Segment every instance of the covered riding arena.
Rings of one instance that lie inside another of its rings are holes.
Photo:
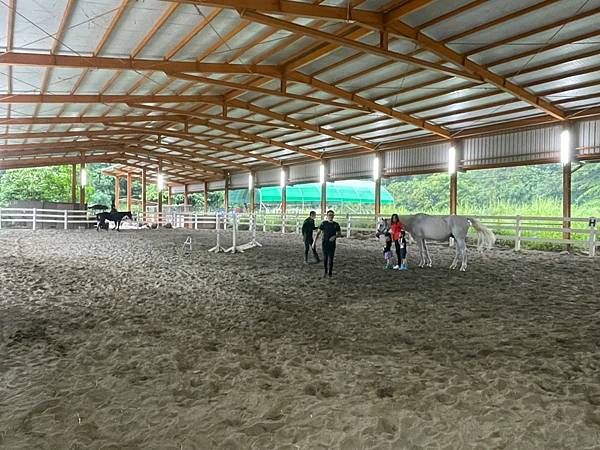
[[[104,174],[127,179],[126,202],[131,209],[133,180],[141,180],[141,220],[146,220],[148,186],[160,192],[154,215],[164,225],[163,206],[181,193],[186,207],[191,195],[225,191],[224,216],[232,218],[229,191],[248,189],[249,217],[257,223],[255,189],[280,188],[278,232],[254,228],[254,238],[262,245],[240,253],[208,253],[219,235],[223,248],[233,246],[231,223],[217,232],[184,221],[185,227],[98,232],[82,225],[70,230],[67,211],[56,230],[35,229],[44,216],[36,210],[20,219],[34,230],[10,228],[6,210],[0,209],[0,449],[357,449],[482,448],[487,449],[600,448],[600,263],[596,254],[595,220],[585,218],[586,245],[574,248],[575,218],[571,217],[571,173],[600,159],[600,3],[595,0],[456,0],[354,1],[122,0],[4,0],[0,2],[2,122],[0,170],[61,165],[72,166],[72,201],[85,209],[86,164],[110,163]],[[409,244],[408,271],[382,270],[382,248],[371,232],[338,240],[333,279],[321,279],[322,266],[303,263],[303,243],[293,226],[285,227],[288,187],[311,182],[320,187],[318,214],[328,209],[328,186],[342,180],[372,180],[375,186],[369,229],[373,231],[381,212],[382,178],[447,172],[451,215],[461,209],[457,179],[467,171],[534,164],[561,164],[564,209],[558,228],[564,252],[518,250],[520,220],[512,246],[501,242],[485,253],[470,246],[468,271],[448,270],[455,252],[446,245],[431,246],[433,268],[417,268],[417,251]],[[239,228],[238,244],[248,242],[252,234]],[[191,249],[181,245],[191,237]]]

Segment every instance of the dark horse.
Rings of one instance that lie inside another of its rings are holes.
[[[112,212],[103,212],[96,215],[97,222],[97,232],[102,228],[108,231],[109,226],[108,221],[113,221],[115,224],[114,230],[120,231],[120,226],[123,219],[126,218],[133,220],[131,211],[123,212],[114,211]]]

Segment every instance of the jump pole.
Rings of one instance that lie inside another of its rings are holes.
[[[226,253],[232,253],[243,252],[243,249],[238,248],[237,245],[237,234],[238,228],[237,215],[236,213],[232,213],[232,246],[224,251]]]
[[[220,225],[221,217],[219,213],[216,213],[215,216],[216,228],[215,226],[217,238],[216,246],[208,250],[208,252],[219,253],[219,252],[223,252],[226,250],[221,246],[220,241],[220,237],[221,229]]]
[[[256,247],[262,247],[262,243],[261,245],[256,239],[256,230],[257,226],[256,215],[254,212],[250,217],[250,225],[251,229],[252,237],[251,241],[238,247],[237,248],[241,251]]]

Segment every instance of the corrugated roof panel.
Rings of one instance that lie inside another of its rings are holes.
[[[77,1],[74,7],[69,25],[69,29],[65,32],[62,42],[58,49],[59,53],[77,53],[90,54],[95,50],[109,26],[118,9],[121,2],[120,0],[104,0],[102,1],[90,0]]]
[[[450,2],[446,0],[436,0],[429,3],[426,8],[421,8],[403,17],[401,20],[413,27],[418,27],[422,24],[461,7],[473,1],[471,0],[453,0]],[[378,0],[371,0],[370,6],[371,2],[376,3]],[[374,9],[378,9],[376,6]]]
[[[332,80],[341,78],[341,76],[336,76],[335,72],[337,71],[338,65],[333,69],[327,69],[333,64],[357,54],[357,50],[344,47],[338,47],[334,52],[316,59],[302,67],[301,72],[312,75],[318,72],[323,72],[318,74],[318,78],[328,82]],[[353,59],[351,62],[339,67],[345,66],[355,66],[355,70],[360,66],[356,66]],[[348,72],[350,68],[346,67],[344,71]]]
[[[279,50],[274,54],[269,55],[265,60],[260,62],[263,64],[277,64],[293,56],[304,51],[306,47],[316,44],[316,40],[310,37],[300,37],[292,43],[287,45],[283,48]],[[292,33],[286,32],[288,37],[292,35]],[[269,54],[268,49],[266,49],[265,54]],[[305,70],[299,69],[303,72]],[[298,35],[294,35],[296,37]]]
[[[76,94],[98,94],[100,91],[114,75],[116,71],[101,69],[99,70],[90,70],[86,73],[84,70],[80,72],[81,75],[85,74],[84,78],[79,85]],[[133,72],[123,72],[117,80],[126,74],[136,74]],[[123,94],[127,91],[117,91],[116,94]]]
[[[113,31],[102,52],[102,56],[118,56],[131,55],[136,48],[143,40],[169,6],[168,2],[147,2],[132,2],[121,18]],[[155,55],[146,54],[146,57],[151,59],[163,57],[161,54]],[[158,40],[155,35],[154,40]]]
[[[470,95],[481,94],[486,87],[482,85],[474,89],[463,89],[466,85],[464,80],[452,79],[441,82],[429,84],[420,88],[416,88],[398,95],[389,95],[383,98],[378,99],[378,103],[404,111],[410,111],[419,109],[441,103],[445,100],[460,99]],[[439,96],[422,100],[423,97],[428,97],[437,93]],[[449,89],[452,92],[446,94]]]
[[[578,75],[569,77],[566,73],[562,79],[541,84],[537,84],[527,89],[535,93],[543,92],[549,90],[563,89],[567,91],[570,86],[596,81],[600,84],[600,67],[599,70],[582,75]]]
[[[403,107],[402,111],[408,112],[409,114],[413,111],[419,110],[418,117],[428,119],[426,118],[442,115],[447,115],[467,108],[482,107],[491,103],[501,102],[514,99],[514,96],[504,92],[477,99],[471,100],[460,101],[460,97],[457,98],[456,103],[436,108],[435,105],[431,105],[431,107],[423,111],[423,108]],[[425,104],[426,102],[421,102],[421,105]],[[431,102],[427,102],[427,103],[431,104]],[[410,105],[414,106],[415,104]]]
[[[575,59],[566,63],[553,65],[549,67],[529,73],[512,77],[510,80],[522,86],[534,82],[563,74],[565,76],[569,76],[570,73],[588,68],[596,67],[600,68],[600,55],[595,56],[579,60]],[[535,67],[536,64],[530,64],[529,67]]]
[[[225,34],[232,29],[235,25],[239,23],[239,17],[236,12],[229,10],[222,10],[214,19],[189,41],[187,45],[181,49],[173,59],[178,60],[195,60],[212,46],[221,40],[220,34]],[[208,15],[205,9],[201,9],[202,14],[196,14],[199,16],[198,20],[204,20]],[[173,48],[180,41],[172,41],[170,46],[164,48],[165,53]],[[187,31],[192,31],[193,25]]]
[[[593,94],[600,92],[600,86],[592,86],[592,87],[576,89],[566,90],[562,92],[550,95],[542,96],[546,99],[550,101],[554,101],[566,99],[576,96],[588,95]]]
[[[527,103],[519,101],[515,101],[506,105],[490,106],[486,108],[482,108],[475,111],[463,112],[464,113],[457,112],[453,114],[446,112],[434,115],[439,117],[436,123],[442,123],[464,119],[468,120],[475,117],[496,113],[502,111],[509,111],[515,109],[522,108],[529,105]],[[422,117],[427,120],[428,118],[433,116],[433,114],[429,114]]]
[[[14,20],[13,49],[28,51],[49,51],[53,46],[55,42],[52,36],[56,35],[60,25],[63,12],[65,11],[67,0],[55,0],[51,2],[42,2],[35,0],[20,0],[15,3],[17,9]],[[6,2],[1,9],[8,9]],[[3,37],[5,40],[6,33]]]
[[[269,28],[264,25],[250,22],[242,30],[213,52],[205,61],[214,63],[231,61],[234,56],[243,48],[250,43],[260,34]],[[237,58],[249,63],[248,57],[242,56]]]
[[[55,116],[59,113],[62,108],[62,104],[53,104],[48,103],[44,104],[39,104],[39,106],[38,115],[45,116]],[[33,105],[35,110],[35,105]]]
[[[390,95],[401,97],[397,101],[403,101],[407,98],[420,96],[429,91],[438,83],[438,87],[450,86],[452,82],[457,85],[465,84],[465,80],[454,79],[438,82],[445,76],[431,71],[420,71],[412,75],[413,69],[410,69],[393,73],[388,76],[382,78],[369,76],[369,82],[356,80],[360,83],[359,91],[361,96],[369,98],[384,98]],[[403,91],[413,86],[421,85],[428,82],[431,84],[420,88],[416,88],[408,92],[403,92],[401,95],[395,94],[399,91]],[[385,82],[363,91],[365,87],[379,80]],[[385,81],[393,78],[393,80]]]
[[[40,67],[13,66],[12,73],[13,89],[13,93],[39,93],[43,78],[43,76],[46,68]]]
[[[529,71],[541,66],[548,65],[555,67],[554,62],[560,60],[564,60],[567,55],[569,61],[555,66],[569,68],[574,67],[580,67],[582,63],[587,65],[590,57],[585,56],[590,53],[596,53],[600,48],[600,44],[597,39],[592,38],[556,48],[544,51],[541,50],[533,55],[527,55],[519,58],[521,52],[510,58],[505,62],[499,65],[492,65],[492,70],[497,73],[504,75],[516,74],[521,73],[526,70]],[[591,59],[598,58],[595,54]]]
[[[275,47],[280,44],[281,41],[291,35],[286,31],[278,31],[271,29],[274,33],[266,38],[260,43],[250,49],[243,54],[242,58],[235,61],[236,62],[244,63],[245,62],[251,63],[256,58],[268,52]]]
[[[600,15],[596,14],[587,18],[556,27],[519,40],[514,41],[509,44],[496,47],[477,54],[470,57],[473,61],[483,65],[488,65],[501,58],[511,57],[515,52],[515,48],[518,48],[518,52],[523,52],[537,48],[541,48],[548,43],[569,38],[578,36],[590,31],[600,19]],[[554,4],[567,6],[570,12],[561,14],[560,17],[552,15],[547,16],[546,20],[540,20],[535,22],[536,26],[553,23],[557,21],[561,17],[567,17],[573,14],[576,9],[572,9],[576,0],[569,2],[561,2]],[[512,21],[502,28],[504,36],[516,35],[520,33],[525,29],[529,29],[533,28],[530,22],[526,27],[520,22],[520,26]],[[595,2],[589,2],[592,6]],[[539,18],[539,14],[535,16]]]

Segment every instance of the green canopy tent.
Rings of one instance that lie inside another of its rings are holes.
[[[357,209],[357,207],[375,205],[375,182],[366,180],[353,180],[349,181],[328,182],[326,187],[327,197],[327,205],[346,206],[352,209]],[[286,186],[286,195],[288,207],[296,209],[303,209],[313,206],[319,206],[321,199],[321,186],[318,182]],[[282,201],[281,188],[277,186],[255,188],[255,200],[258,205],[279,205]],[[246,205],[250,204],[249,193],[247,189],[231,190],[229,194],[230,205]],[[394,205],[394,199],[387,189],[381,186],[381,205]]]

